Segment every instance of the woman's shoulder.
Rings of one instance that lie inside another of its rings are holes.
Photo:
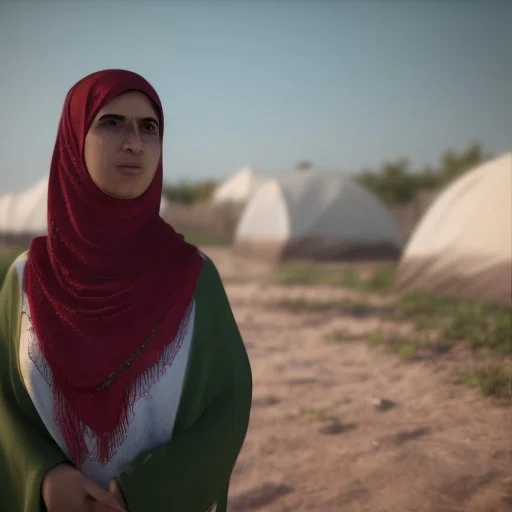
[[[24,273],[24,269],[28,259],[28,249],[16,256],[9,266],[5,274],[3,282],[1,285],[1,298],[3,298],[5,294],[10,294],[17,290],[15,289],[21,288]]]
[[[28,250],[26,250],[17,255],[12,261],[7,270],[5,274],[4,280],[2,284],[2,291],[6,287],[12,287],[16,283],[20,284],[22,280],[23,276],[23,272],[28,259]]]
[[[17,313],[19,312],[21,294],[24,271],[28,256],[28,251],[24,251],[16,257],[9,267],[5,275],[0,292],[0,335],[7,338],[10,338],[16,326]]]
[[[9,269],[16,273],[18,277],[19,280],[20,278],[20,274],[22,277],[23,273],[23,270],[28,260],[28,256],[29,252],[28,249],[20,253],[13,260]]]
[[[198,288],[205,287],[210,288],[210,292],[212,287],[217,288],[223,289],[222,280],[219,272],[215,264],[211,258],[204,252],[198,248],[199,255],[203,258],[203,267],[200,276],[198,284]]]
[[[219,271],[213,260],[205,253],[201,251],[199,251],[204,260],[204,264],[197,284],[194,296],[195,302],[197,307],[204,312],[207,312],[207,316],[214,317],[218,320],[229,318],[231,322],[231,310],[230,305],[222,279]]]

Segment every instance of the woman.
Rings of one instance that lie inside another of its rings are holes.
[[[76,84],[67,95],[52,160],[48,196],[48,236],[35,239],[28,250],[13,263],[0,294],[0,492],[2,509],[11,512],[127,511],[137,512],[226,510],[229,479],[247,432],[251,405],[252,381],[248,358],[217,270],[209,259],[166,224],[159,215],[162,180],[163,111],[155,90],[138,74],[122,70],[106,70],[89,75]]]

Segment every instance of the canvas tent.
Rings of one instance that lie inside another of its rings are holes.
[[[46,234],[47,224],[47,201],[48,177],[45,177],[32,187],[24,191],[17,194],[8,193],[0,197],[0,237],[5,241],[21,242],[32,237]]]
[[[336,173],[313,169],[288,173],[264,183],[247,205],[237,227],[234,249],[240,253],[272,259],[316,259],[320,260],[397,259],[400,255],[403,239],[401,229],[381,202],[371,193],[350,179]]]
[[[171,208],[172,210],[171,204],[167,198],[163,195],[162,195],[160,204],[159,213],[162,218],[167,222],[171,215]]]
[[[507,154],[490,161],[463,175],[445,189],[425,214],[415,230],[406,248],[396,276],[395,291],[402,292],[421,290],[446,297],[476,299],[511,306],[512,226],[512,154]]]
[[[32,187],[17,194],[8,193],[0,197],[0,241],[4,243],[24,244],[34,237],[38,236],[45,235],[47,231],[47,205],[48,177],[45,177]],[[167,211],[169,207],[168,201],[162,196],[160,207],[160,216],[168,215]]]
[[[246,166],[234,174],[223,183],[216,188],[212,197],[212,201],[217,204],[226,203],[243,203],[249,200],[256,192],[263,183],[268,179],[264,174],[257,172],[250,166]]]

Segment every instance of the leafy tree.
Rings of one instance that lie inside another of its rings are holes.
[[[441,183],[445,185],[462,175],[464,173],[482,163],[490,158],[490,155],[485,154],[482,144],[478,142],[473,142],[463,151],[459,153],[459,154],[452,150],[448,150],[443,153],[439,160],[439,174]]]
[[[296,170],[308,170],[313,168],[313,164],[310,161],[304,160],[300,161],[296,164]]]
[[[355,178],[357,182],[371,191],[388,204],[405,204],[411,202],[422,192],[439,190],[469,170],[490,159],[492,155],[485,152],[482,144],[478,142],[473,142],[463,151],[446,150],[440,157],[437,167],[427,166],[418,170],[411,169],[410,163],[405,157],[393,162],[384,162],[380,168],[374,171],[366,169],[356,173]]]
[[[217,182],[213,180],[204,180],[196,183],[192,183],[182,182],[176,185],[165,185],[163,188],[163,194],[170,201],[190,204],[199,201],[206,201],[210,199],[217,184]]]
[[[459,152],[448,149],[439,157],[437,166],[428,166],[418,169],[412,169],[410,162],[407,158],[384,162],[378,169],[364,169],[355,174],[354,179],[388,204],[406,204],[415,200],[420,193],[439,190],[469,170],[490,159],[492,155],[487,153],[481,143],[476,141],[469,144],[467,148]],[[209,200],[218,183],[214,180],[204,180],[194,183],[182,182],[176,185],[164,185],[164,195],[170,200],[185,203],[190,203]],[[314,167],[310,161],[304,160],[297,162],[296,170],[306,170]]]

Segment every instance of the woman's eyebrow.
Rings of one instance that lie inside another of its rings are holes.
[[[106,119],[112,119],[120,121],[125,121],[127,117],[119,114],[105,114],[100,117],[99,121]],[[152,117],[144,117],[142,118],[135,118],[138,120],[144,122],[152,122],[159,126],[158,120]]]

